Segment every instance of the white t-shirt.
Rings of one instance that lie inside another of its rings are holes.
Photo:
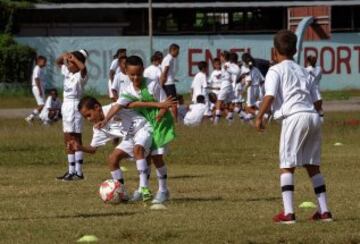
[[[125,84],[129,82],[131,82],[126,74],[125,74],[120,71],[121,72],[116,73],[116,74],[112,83],[111,88],[112,90],[116,90],[119,96],[119,94],[120,90],[121,92],[121,87]]]
[[[264,78],[260,71],[257,67],[253,67],[250,71],[250,72],[249,76],[250,74],[251,82],[252,82],[251,85],[254,86],[259,86],[259,85],[264,79]]]
[[[113,59],[110,66],[110,70],[114,71],[115,73],[116,74],[120,72],[121,72],[118,61],[117,57],[116,59]]]
[[[88,77],[83,78],[80,71],[76,73],[71,73],[66,66],[67,65],[62,65],[61,67],[61,71],[64,76],[65,76],[64,81],[64,89],[63,93],[64,101],[69,99],[70,100],[78,100],[81,98],[84,88],[85,85],[87,81]]]
[[[212,88],[221,88],[221,70],[213,70],[211,74],[209,79],[209,83]],[[217,94],[220,91],[218,90],[213,90],[211,91]]]
[[[148,66],[144,71],[144,72],[143,76],[147,79],[151,81],[155,81],[159,82],[161,74],[161,68],[160,66],[156,66],[152,64],[153,65]]]
[[[321,67],[319,66],[313,67],[309,65],[309,66],[306,67],[306,70],[315,78],[315,82],[319,87],[320,83],[320,82],[322,74]]]
[[[207,109],[207,105],[202,103],[196,103],[198,104],[193,104],[189,106],[189,110],[186,114],[184,120],[184,124],[186,125],[190,125],[194,126],[200,124],[205,113]]]
[[[270,67],[265,80],[265,88],[266,96],[272,96],[275,98],[273,105],[274,119],[281,119],[299,112],[316,112],[313,103],[321,99],[320,93],[318,91],[314,79],[307,71],[292,60],[285,60],[280,63]]]
[[[221,74],[221,89],[223,89],[229,86],[232,86],[231,79],[231,75],[229,71],[228,70],[230,66],[230,62],[227,62],[222,65]]]
[[[33,70],[32,77],[32,86],[37,86],[36,83],[36,79],[39,79],[40,81],[40,86],[43,90],[45,83],[45,75],[44,68],[41,68],[37,65],[36,65]],[[43,91],[44,93],[44,90]]]
[[[122,125],[121,121],[119,121],[117,115],[115,117],[110,120],[104,128],[98,129],[93,127],[93,135],[92,140],[90,144],[93,147],[97,147],[105,145],[107,142],[115,138],[120,138],[124,137],[126,133]],[[111,104],[102,107],[103,112],[105,117],[107,115],[112,106]]]
[[[233,63],[229,63],[229,65],[227,69],[227,70],[230,74],[230,79],[232,83],[233,87],[235,87],[236,83],[239,78],[241,73],[240,68],[237,64]]]
[[[50,108],[51,109],[56,109],[60,110],[62,105],[62,104],[59,98],[57,98],[54,100],[53,101],[52,96],[48,96],[45,103],[44,107],[41,112],[39,116],[42,120],[47,121],[49,120],[48,116]]]
[[[206,94],[207,80],[206,74],[202,72],[198,72],[195,76],[194,78],[191,86],[193,94],[192,95],[192,102],[195,103],[197,102],[197,96],[201,95],[205,96]]]
[[[168,73],[166,81],[164,85],[171,85],[175,84],[175,60],[176,60],[171,54],[167,54],[164,58],[161,64],[161,67],[162,73],[165,69],[165,67],[169,67],[168,72]]]

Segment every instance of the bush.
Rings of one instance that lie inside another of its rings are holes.
[[[33,64],[36,54],[35,50],[27,46],[22,45],[16,43],[10,35],[6,34],[0,36],[0,83],[17,83],[28,84],[31,80],[31,76]]]

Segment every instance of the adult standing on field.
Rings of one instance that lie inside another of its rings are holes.
[[[160,79],[160,83],[164,90],[168,98],[170,96],[175,99],[177,98],[177,94],[175,82],[175,72],[176,74],[175,66],[176,58],[177,58],[179,54],[180,48],[178,44],[174,43],[169,46],[169,52],[164,58],[161,64],[162,73]],[[177,121],[177,106],[178,105],[174,104],[171,109],[175,121]]]

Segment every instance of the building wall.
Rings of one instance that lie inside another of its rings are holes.
[[[133,37],[121,37],[17,37],[18,42],[37,48],[38,54],[45,55],[49,60],[47,70],[47,87],[62,87],[62,78],[59,71],[54,65],[55,57],[65,51],[77,50],[83,48],[89,50],[90,56],[87,64],[90,78],[86,89],[94,89],[105,95],[108,77],[108,71],[113,55],[118,48],[127,48],[130,55],[139,55],[149,64],[150,51],[148,37],[141,36]],[[197,72],[196,63],[203,60],[210,62],[222,49],[231,49],[240,53],[248,49],[255,58],[271,59],[272,35],[237,35],[213,36],[168,36],[154,37],[154,49],[166,52],[168,45],[174,42],[179,44],[181,49],[177,64],[178,89],[183,93],[189,90],[193,75]],[[321,90],[360,89],[360,33],[334,33],[330,40],[305,42],[301,64],[304,64],[304,55],[317,54],[319,58],[318,62],[324,73],[321,82]]]

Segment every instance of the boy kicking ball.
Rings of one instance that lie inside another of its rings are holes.
[[[296,46],[297,38],[295,34],[286,30],[282,30],[277,33],[274,38],[275,54],[275,60],[277,64],[271,67],[266,75],[265,84],[265,96],[258,115],[256,119],[256,126],[259,131],[264,129],[263,121],[264,115],[273,105],[274,119],[281,120],[282,124],[280,142],[280,180],[284,210],[273,218],[275,222],[287,224],[292,224],[296,222],[293,205],[294,181],[294,172],[297,167],[303,167],[307,170],[308,174],[311,179],[318,202],[318,211],[312,216],[312,220],[328,221],[332,221],[332,216],[328,208],[327,203],[326,190],[324,178],[320,172],[321,130],[320,116],[316,111],[320,109],[319,102],[321,98],[314,80],[306,70],[293,61],[293,56],[296,52]]]

